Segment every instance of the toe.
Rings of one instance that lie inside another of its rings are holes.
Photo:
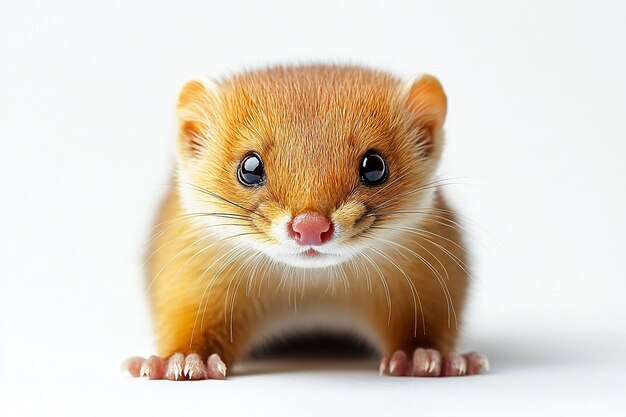
[[[379,375],[385,375],[389,373],[389,357],[386,356],[382,358],[379,367]]]
[[[467,374],[479,374],[487,372],[489,369],[489,362],[487,357],[477,352],[471,352],[463,355],[463,356],[467,364]]]
[[[202,360],[198,354],[190,354],[185,358],[184,371],[184,376],[190,380],[199,380],[207,378],[207,373],[206,368]]]
[[[168,362],[166,370],[166,379],[171,380],[179,380],[183,379],[183,374],[185,363],[185,356],[181,353],[176,353],[171,356]]]
[[[413,360],[412,375],[415,376],[427,377],[438,376],[441,374],[441,354],[436,350],[419,348],[414,351]]]
[[[225,363],[223,362],[218,354],[213,354],[208,357],[207,363],[207,375],[209,379],[218,379],[220,380],[225,379],[227,369]]]
[[[443,360],[442,373],[443,376],[461,376],[466,374],[467,370],[467,364],[465,358],[457,353],[451,352],[444,356]]]
[[[162,379],[165,375],[166,361],[158,356],[153,355],[148,358],[142,365],[140,371],[140,376],[145,377],[152,380],[157,379]]]
[[[402,376],[406,374],[407,366],[408,359],[406,353],[403,351],[399,350],[394,352],[391,357],[389,361],[389,371],[390,375],[397,376]]]
[[[143,364],[146,360],[142,357],[135,356],[128,359],[121,365],[121,369],[128,372],[131,376],[135,377],[139,377],[141,373],[141,368]]]

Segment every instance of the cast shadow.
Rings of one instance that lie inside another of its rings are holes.
[[[354,337],[338,334],[322,334],[314,335],[302,334],[274,341],[269,344],[257,349],[244,361],[234,369],[233,375],[250,375],[307,372],[334,372],[353,371],[372,373],[377,373],[380,357],[378,353],[373,347]],[[558,367],[587,361],[586,349],[575,348],[581,343],[540,334],[508,336],[502,335],[483,336],[479,339],[463,341],[458,351],[463,352],[475,350],[485,354],[490,360],[490,369],[489,374],[516,373],[526,372],[536,368]]]

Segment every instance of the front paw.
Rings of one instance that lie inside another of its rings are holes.
[[[380,375],[429,377],[444,376],[458,376],[485,373],[489,368],[489,364],[488,360],[484,355],[474,352],[461,355],[453,352],[442,356],[438,350],[418,348],[413,353],[412,357],[409,358],[405,352],[400,350],[396,351],[390,356],[382,358],[380,365]]]
[[[225,379],[226,375],[226,366],[219,356],[215,354],[210,355],[205,364],[198,354],[191,354],[185,355],[181,353],[176,353],[168,359],[164,359],[158,356],[152,356],[146,359],[139,357],[133,357],[124,362],[122,366],[123,370],[128,371],[132,377],[144,377],[148,379],[164,379],[177,381],[186,380],[219,379]]]

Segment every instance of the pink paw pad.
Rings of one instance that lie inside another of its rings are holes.
[[[164,379],[176,381],[187,380],[220,379],[225,379],[226,375],[226,367],[224,363],[217,354],[212,354],[205,364],[197,353],[186,355],[180,353],[176,353],[167,360],[157,356],[152,356],[146,360],[140,357],[132,357],[123,363],[122,368],[128,372],[132,377],[145,377],[148,379]]]

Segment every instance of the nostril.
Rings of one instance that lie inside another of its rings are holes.
[[[334,226],[332,222],[330,222],[329,227],[327,231],[321,233],[320,238],[321,242],[323,243],[327,241],[332,237],[334,230]]]
[[[299,241],[301,238],[301,234],[293,229],[293,222],[289,222],[287,226],[288,236],[293,239],[297,241]]]

